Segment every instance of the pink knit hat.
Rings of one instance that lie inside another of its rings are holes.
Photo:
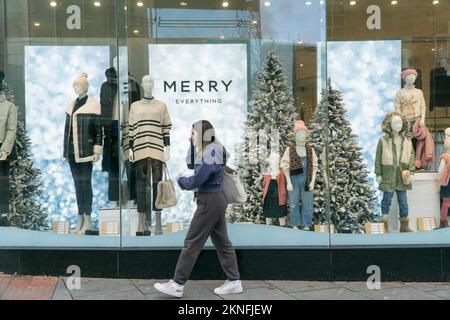
[[[418,74],[417,71],[414,69],[407,69],[405,70],[401,73],[401,76],[404,81],[405,80],[407,76],[412,75],[410,74],[414,74],[417,78]]]
[[[304,130],[308,132],[308,129],[305,124],[304,121],[300,120],[298,121],[296,121],[294,127],[294,134],[295,134],[299,131]]]

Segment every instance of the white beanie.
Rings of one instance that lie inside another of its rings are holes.
[[[86,93],[88,91],[89,87],[88,74],[84,72],[80,74],[79,77],[74,80],[73,85],[78,85],[85,89]]]

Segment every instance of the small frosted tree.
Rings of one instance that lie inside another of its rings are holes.
[[[241,154],[239,166],[240,175],[249,198],[245,204],[233,206],[229,217],[230,221],[251,222],[260,222],[263,209],[262,193],[263,189],[263,175],[266,168],[266,161],[271,151],[275,151],[282,155],[289,143],[293,141],[293,128],[296,118],[296,113],[292,91],[288,86],[287,79],[284,73],[282,62],[274,53],[269,53],[262,68],[258,74],[252,100],[249,105],[249,112],[243,142],[240,150]]]
[[[41,184],[40,177],[41,173],[39,169],[35,167],[32,157],[31,150],[31,141],[27,134],[25,124],[19,120],[17,126],[17,133],[15,146],[17,151],[17,160],[11,161],[10,172],[10,211],[7,217],[8,224],[13,227],[24,229],[37,230],[41,230],[47,227],[46,214],[41,208],[39,204],[39,200],[41,196]],[[5,85],[5,92],[8,100],[14,103],[14,93],[10,86]]]
[[[331,223],[335,225],[337,232],[346,233],[364,233],[364,223],[373,222],[375,217],[375,196],[374,191],[368,182],[368,171],[363,161],[362,148],[358,145],[357,136],[353,134],[350,122],[346,118],[346,111],[340,92],[332,88],[330,83],[327,90],[323,92],[321,101],[313,116],[310,133],[310,142],[319,156],[319,168],[314,193],[314,219],[317,224]],[[330,217],[327,209],[329,203]]]

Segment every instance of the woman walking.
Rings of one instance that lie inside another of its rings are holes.
[[[222,190],[222,185],[224,170],[228,155],[225,149],[218,141],[213,127],[210,122],[204,120],[193,123],[187,160],[188,169],[194,169],[194,175],[189,177],[181,176],[177,178],[178,184],[182,190],[197,190],[197,208],[187,233],[184,245],[178,261],[173,279],[165,283],[157,283],[153,286],[160,292],[176,297],[182,298],[184,286],[188,279],[199,255],[206,241],[210,237],[217,251],[221,265],[228,280],[221,286],[215,289],[214,293],[220,295],[235,293],[241,293],[243,289],[240,279],[235,251],[228,236],[225,214],[227,204],[225,196]]]

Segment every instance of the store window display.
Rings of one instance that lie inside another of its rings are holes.
[[[313,226],[313,193],[318,166],[318,160],[315,151],[307,142],[308,134],[308,130],[304,122],[300,120],[295,123],[294,131],[295,143],[291,144],[286,150],[281,161],[281,167],[286,177],[287,183],[287,189],[289,192],[290,224],[298,229],[302,229],[306,231],[312,230]],[[300,214],[300,207],[301,209],[301,217]]]
[[[92,205],[93,201],[92,180],[93,163],[99,161],[103,150],[102,143],[102,129],[100,120],[101,112],[101,108],[100,103],[87,95],[89,87],[88,74],[82,73],[78,78],[74,80],[73,88],[78,97],[76,100],[71,103],[66,112],[65,130],[64,137],[64,160],[69,163],[70,168],[75,185],[76,194],[78,209],[78,216],[75,232],[79,234],[93,234],[98,233],[92,222]]]
[[[409,232],[413,231],[409,227],[407,190],[412,190],[412,183],[414,179],[415,165],[415,155],[411,139],[409,135],[409,124],[407,118],[403,115],[396,112],[392,112],[387,115],[384,120],[382,126],[382,130],[385,134],[378,143],[375,161],[375,173],[379,184],[379,188],[383,193],[383,198],[381,206],[383,220],[386,232],[389,232],[388,217],[394,192],[396,193],[400,212],[400,232]]]
[[[151,226],[151,211],[154,211],[156,216],[156,224],[155,235],[162,235],[161,215],[163,210],[157,208],[155,204],[157,193],[157,189],[158,183],[162,180],[163,166],[170,158],[170,133],[172,126],[171,120],[167,106],[164,102],[158,100],[153,97],[154,79],[151,75],[143,76],[142,83],[142,87],[144,91],[144,98],[141,100],[132,104],[129,116],[129,131],[130,149],[129,153],[130,161],[135,164],[136,176],[136,188],[139,219],[138,229],[136,233],[137,236],[150,236],[151,234],[147,221],[149,217]],[[147,192],[149,188],[151,191],[151,202],[147,201]]]
[[[5,91],[4,90],[4,82],[5,76],[4,72],[0,71],[0,215],[9,213],[10,179],[10,162],[14,157],[14,148],[17,130],[17,108],[13,103],[7,100]]]
[[[450,107],[450,70],[448,49],[449,48],[445,47],[438,50],[438,65],[440,66],[430,71],[430,111],[432,111],[437,107]]]

